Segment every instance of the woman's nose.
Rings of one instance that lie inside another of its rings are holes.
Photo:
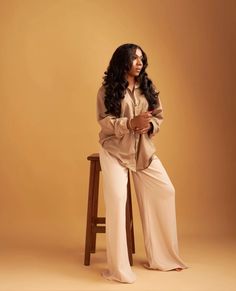
[[[139,58],[137,58],[137,62],[138,64],[142,64],[142,60]]]

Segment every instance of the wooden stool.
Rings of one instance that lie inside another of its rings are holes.
[[[90,162],[90,166],[89,189],[88,196],[87,219],[86,235],[85,246],[85,250],[84,265],[90,265],[90,257],[91,253],[95,253],[96,249],[96,233],[105,233],[105,217],[98,217],[98,205],[99,183],[99,179],[101,168],[100,163],[99,154],[96,153],[89,156],[87,158]],[[130,178],[128,173],[127,195],[126,212],[126,223],[127,245],[130,264],[133,265],[132,253],[135,253],[134,234],[133,222],[132,205],[130,185]]]

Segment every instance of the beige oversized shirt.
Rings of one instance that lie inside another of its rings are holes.
[[[105,89],[103,86],[98,90],[97,99],[97,119],[101,127],[101,130],[99,134],[99,141],[103,148],[107,150],[111,155],[117,158],[122,165],[134,171],[145,169],[150,165],[155,151],[155,147],[151,139],[151,137],[159,131],[161,123],[163,119],[163,112],[161,102],[158,96],[158,107],[153,111],[151,121],[153,128],[153,132],[150,134],[138,134],[128,128],[127,124],[129,120],[143,112],[148,111],[148,103],[144,95],[142,95],[138,84],[136,84],[133,93],[128,89],[126,90],[124,98],[121,102],[121,116],[118,118],[110,114],[106,114],[106,108],[104,104]]]

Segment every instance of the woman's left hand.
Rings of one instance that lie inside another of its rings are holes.
[[[141,129],[137,128],[135,129],[135,133],[142,134],[148,133],[149,129],[150,131],[151,125],[149,122],[149,126]]]

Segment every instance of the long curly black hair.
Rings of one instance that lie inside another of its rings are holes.
[[[121,101],[124,97],[125,92],[129,84],[125,77],[126,73],[130,71],[135,55],[136,50],[137,48],[141,50],[143,57],[142,61],[143,65],[142,69],[138,77],[136,77],[136,81],[140,84],[141,93],[145,96],[148,102],[149,106],[148,110],[154,110],[157,106],[158,100],[158,96],[159,92],[156,91],[152,82],[145,70],[148,66],[147,57],[145,53],[141,48],[141,47],[135,44],[127,43],[129,44],[124,44],[118,47],[113,54],[106,72],[104,74],[103,80],[103,85],[105,88],[105,99],[104,101],[106,109],[107,109],[106,114],[111,114],[117,117],[120,117],[121,111]]]

